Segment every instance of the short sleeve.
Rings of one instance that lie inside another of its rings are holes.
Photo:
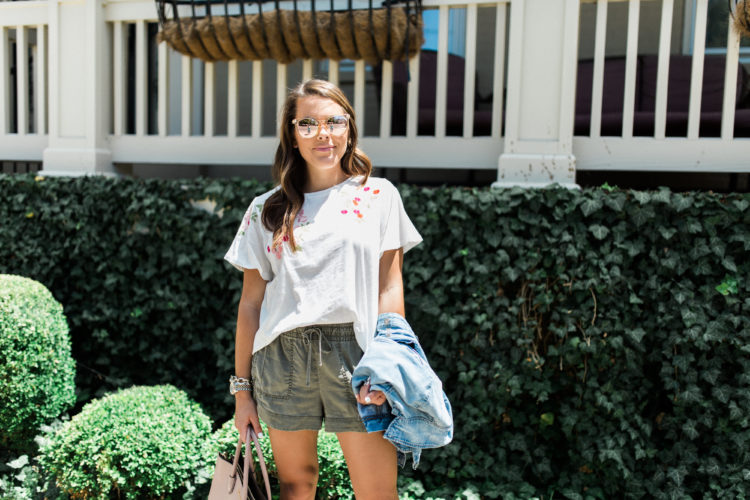
[[[274,275],[265,248],[265,229],[262,224],[261,216],[262,202],[258,202],[256,197],[251,204],[244,216],[234,239],[224,258],[236,268],[241,271],[248,269],[257,269],[264,280],[270,281]]]
[[[422,241],[422,237],[414,226],[405,210],[399,191],[388,181],[390,196],[390,201],[384,208],[384,217],[381,228],[381,237],[380,256],[386,251],[402,248],[405,253]]]

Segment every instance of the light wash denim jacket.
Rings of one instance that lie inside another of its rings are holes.
[[[399,466],[404,467],[407,453],[412,453],[413,469],[418,467],[421,450],[425,448],[434,448],[446,445],[453,439],[453,422],[451,405],[443,390],[441,381],[430,367],[416,336],[404,317],[396,313],[383,313],[378,316],[375,338],[369,346],[354,371],[352,377],[352,387],[355,394],[359,393],[360,386],[370,380],[371,390],[383,390],[388,402],[382,405],[358,405],[359,413],[368,432],[385,431],[384,437],[393,443],[397,449]]]

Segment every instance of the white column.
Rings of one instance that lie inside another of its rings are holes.
[[[108,141],[110,85],[111,79],[107,55],[110,45],[108,38],[102,0],[83,0],[79,2],[71,2],[64,0],[49,0],[49,144],[43,153],[43,174],[48,175],[58,175],[115,174]]]
[[[498,180],[492,185],[498,187],[517,186],[540,187],[554,183],[575,187],[575,158],[572,151],[573,123],[574,115],[579,13],[579,0],[511,0],[506,126],[504,149],[499,159]],[[558,46],[558,51],[549,49]]]

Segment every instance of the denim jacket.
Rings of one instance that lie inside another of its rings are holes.
[[[383,313],[378,316],[375,338],[368,347],[352,374],[352,388],[357,395],[361,386],[369,380],[372,390],[383,390],[388,402],[382,405],[358,405],[359,413],[368,432],[385,431],[384,435],[397,449],[399,466],[404,467],[407,453],[412,453],[413,468],[417,469],[422,449],[444,446],[453,439],[453,422],[451,404],[443,391],[441,381],[430,367],[416,336],[404,317],[396,313]]]

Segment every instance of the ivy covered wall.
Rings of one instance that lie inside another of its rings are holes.
[[[617,189],[565,190],[423,188],[399,186],[408,212],[425,241],[406,255],[404,273],[408,316],[453,403],[456,431],[453,445],[424,453],[420,469],[403,473],[420,479],[429,489],[449,495],[471,486],[487,498],[528,498],[534,496],[576,498],[722,496],[740,497],[748,494],[750,453],[750,262],[750,195],[622,191]],[[233,334],[242,276],[221,260],[251,199],[271,186],[240,180],[138,181],[125,179],[0,176],[0,273],[20,274],[43,282],[64,306],[73,340],[79,404],[106,390],[137,384],[172,383],[185,390],[221,423],[233,409],[225,384],[233,368]]]

